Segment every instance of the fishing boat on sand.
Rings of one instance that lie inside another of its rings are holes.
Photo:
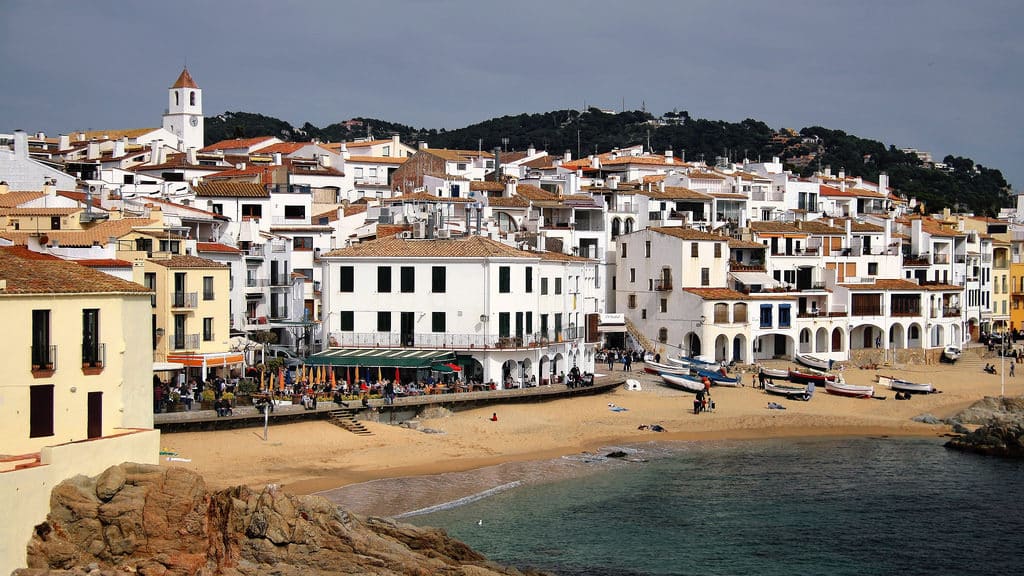
[[[860,398],[871,398],[874,394],[874,386],[867,386],[848,384],[841,380],[836,381],[826,381],[825,384],[826,391],[832,394],[849,397]]]
[[[713,385],[733,387],[739,387],[741,384],[740,377],[731,377],[723,373],[724,369],[713,370],[699,369],[695,372],[697,372],[698,377],[706,377],[711,381]]]
[[[766,393],[775,395],[784,396],[788,398],[793,397],[801,397],[808,392],[806,386],[799,386],[779,384],[768,382],[766,382],[764,388]]]
[[[719,364],[713,362],[709,362],[691,357],[669,357],[668,359],[669,363],[679,366],[689,367],[695,369],[716,370],[719,368]]]
[[[817,385],[823,385],[825,382],[837,380],[836,375],[810,369],[792,370],[788,371],[790,381],[796,383],[801,383],[805,384],[813,382]]]
[[[806,366],[820,370],[829,370],[831,367],[831,362],[832,361],[811,355],[795,352],[794,357],[795,361]]]
[[[877,380],[879,385],[887,387],[895,391],[914,393],[934,393],[936,388],[930,383],[917,383],[893,377],[892,376],[878,375]]]
[[[789,376],[789,370],[785,369],[767,368],[768,367],[759,366],[759,371],[767,378],[788,380]]]
[[[688,374],[690,369],[687,367],[676,365],[671,365],[663,364],[652,361],[644,362],[644,371],[653,374],[669,373],[676,374]]]
[[[660,376],[665,384],[669,387],[689,392],[696,392],[704,389],[704,385],[702,381],[691,376],[679,374],[663,373]]]

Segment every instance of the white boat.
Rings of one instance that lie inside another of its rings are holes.
[[[689,367],[694,369],[717,370],[720,366],[719,364],[702,360],[692,357],[669,357],[668,359],[669,363],[679,366]]]
[[[781,369],[762,367],[759,366],[759,370],[765,377],[775,379],[789,379],[789,369]]]
[[[662,364],[652,361],[644,362],[644,371],[653,374],[669,373],[676,374],[688,374],[690,369],[689,367],[677,365],[670,365]]]
[[[950,345],[945,347],[943,351],[943,357],[949,361],[954,362],[960,358],[962,354],[962,351],[960,347]]]
[[[832,394],[849,397],[862,398],[871,398],[874,394],[874,386],[867,386],[848,384],[838,378],[836,381],[826,381],[825,384],[826,391]]]
[[[767,381],[764,388],[766,393],[787,397],[802,396],[808,391],[805,386],[800,386],[776,384]]]
[[[890,376],[878,375],[878,381],[879,385],[888,387],[895,391],[915,393],[934,393],[936,388],[930,383],[917,383],[908,381]]]
[[[818,357],[797,352],[798,353],[794,353],[794,360],[799,363],[809,367],[827,371],[831,369],[831,361],[829,360]]]
[[[689,392],[696,392],[704,389],[704,385],[700,380],[695,380],[691,377],[683,375],[679,375],[668,373],[662,373],[661,377],[667,386]]]

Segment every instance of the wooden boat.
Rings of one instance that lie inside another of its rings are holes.
[[[895,391],[915,393],[934,393],[936,388],[930,383],[917,383],[904,380],[890,376],[878,375],[878,381],[879,385],[885,386]]]
[[[798,386],[777,384],[766,382],[764,388],[766,393],[771,394],[788,397],[799,396],[806,394],[807,390],[805,386]]]
[[[680,374],[662,373],[661,377],[664,383],[670,387],[689,392],[696,392],[704,389],[704,383],[690,376]]]
[[[671,364],[688,367],[695,369],[716,370],[721,366],[717,363],[704,361],[697,358],[689,357],[669,357],[668,360]]]
[[[711,380],[712,384],[719,386],[739,387],[741,384],[740,377],[731,377],[723,373],[719,370],[714,370],[698,369],[696,372],[699,377],[706,377]]]
[[[827,392],[842,396],[860,398],[871,398],[874,394],[874,387],[848,384],[840,380],[838,381],[825,381],[825,387]]]
[[[657,362],[650,361],[644,363],[644,371],[653,374],[669,373],[678,374],[688,374],[690,369],[686,367],[675,365],[669,365],[657,363]]]
[[[789,381],[796,383],[805,383],[813,382],[817,385],[821,385],[829,381],[836,381],[836,375],[814,370],[804,369],[802,370],[789,370]]]
[[[759,367],[760,372],[767,378],[788,380],[789,376],[789,370],[785,369],[779,369],[763,367]]]
[[[798,352],[793,355],[795,361],[806,366],[820,370],[829,370],[831,367],[831,363],[829,360],[810,355],[804,354]]]

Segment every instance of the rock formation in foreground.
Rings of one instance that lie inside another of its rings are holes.
[[[949,422],[959,422],[963,424],[969,424],[982,425],[994,422],[1024,424],[1024,397],[985,397],[947,420]]]
[[[964,435],[949,440],[945,445],[948,448],[988,455],[1012,458],[1024,458],[1024,427],[1020,424],[1011,424],[996,422],[992,422]]]
[[[498,566],[441,530],[417,527],[382,518],[357,516],[342,511],[322,497],[289,495],[270,487],[259,493],[242,486],[210,493],[201,477],[185,469],[133,464],[112,467],[96,478],[77,477],[56,485],[51,496],[51,511],[46,522],[37,526],[28,547],[28,569],[16,570],[14,575],[27,576],[67,574],[169,576],[241,576],[272,574],[279,576],[330,574],[357,575],[425,575],[475,576],[532,574]]]

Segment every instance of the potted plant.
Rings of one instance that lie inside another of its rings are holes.
[[[222,396],[222,400],[226,401],[229,405],[234,406],[235,394],[230,392],[225,392]]]
[[[207,388],[202,391],[201,396],[201,403],[200,408],[204,410],[214,410],[213,404],[215,399],[215,392],[211,389]]]
[[[176,391],[172,391],[169,396],[168,401],[166,407],[166,412],[180,412],[184,409],[183,405],[181,401],[180,393]]]

